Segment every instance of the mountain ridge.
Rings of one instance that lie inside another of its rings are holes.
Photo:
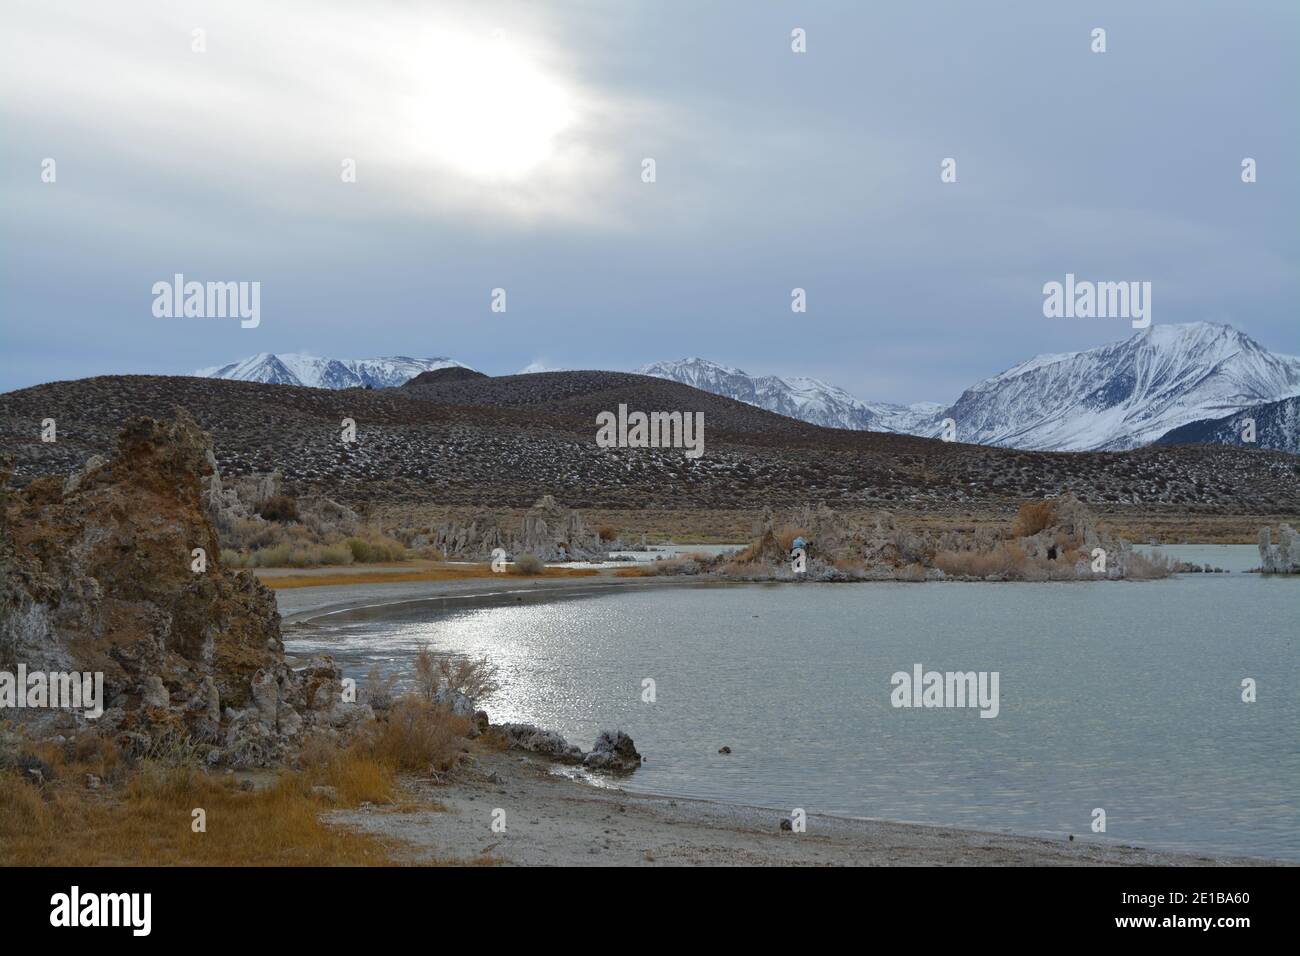
[[[1233,413],[1252,406],[1300,394],[1300,358],[1271,352],[1231,326],[1197,321],[1180,325],[1154,326],[1124,340],[1073,352],[1040,354],[970,386],[952,404],[918,403],[908,406],[866,402],[819,380],[799,377],[751,376],[739,369],[695,358],[644,365],[639,372],[668,378],[824,426],[886,431],[934,437],[942,433],[945,418],[954,421],[957,441],[1043,451],[1123,450],[1149,444],[1180,425]]]
[[[1196,322],[1153,326],[1123,340],[1072,352],[1039,354],[970,386],[951,404],[920,402],[909,405],[861,400],[840,387],[810,376],[758,375],[696,356],[641,365],[634,373],[671,381],[821,427],[933,437],[941,436],[951,418],[958,442],[1043,451],[1123,450],[1149,444],[1184,425],[1215,420],[1300,394],[1300,358],[1269,351],[1229,324]],[[328,359],[301,353],[260,353],[237,362],[197,371],[195,376],[323,388],[397,387],[430,370],[472,367],[449,357],[423,358]],[[1276,440],[1270,429],[1261,441]]]
[[[400,386],[420,373],[451,367],[470,368],[462,363],[446,357],[418,358],[395,356],[366,359],[345,359],[323,358],[305,353],[274,353],[265,352],[225,365],[196,370],[194,377],[223,379],[332,389],[362,387],[380,388]]]

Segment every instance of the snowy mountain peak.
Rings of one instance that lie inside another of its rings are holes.
[[[1153,326],[1125,340],[1078,352],[1038,356],[970,387],[946,413],[956,421],[959,441],[1047,450],[1125,449],[1145,444],[1186,423],[1230,414],[1239,409],[1300,393],[1300,359],[1269,352],[1237,329],[1216,323],[1200,322],[1179,325]]]
[[[698,357],[677,360],[652,363],[637,369],[638,373],[671,380],[763,408],[784,415],[827,427],[861,430],[908,432],[918,427],[940,407],[931,403],[910,407],[885,403],[865,403],[843,389],[811,377],[752,376],[740,369],[723,365]]]
[[[1189,422],[1218,418],[1248,407],[1300,395],[1300,358],[1272,353],[1235,328],[1209,321],[1176,325],[1154,325],[1126,339],[1082,351],[1039,355],[969,387],[951,407],[928,402],[905,406],[861,401],[838,387],[807,377],[750,376],[743,371],[698,358],[654,363],[638,370],[828,427],[900,432],[935,437],[945,417],[956,420],[958,441],[1045,450],[1125,449],[1148,443]]]
[[[825,427],[937,436],[946,417],[955,420],[957,441],[1042,450],[1119,450],[1147,444],[1191,422],[1212,422],[1248,409],[1300,396],[1300,358],[1272,353],[1234,327],[1209,321],[1178,325],[1154,325],[1123,340],[1076,352],[1039,355],[969,387],[950,407],[927,401],[908,406],[864,401],[837,386],[810,376],[755,375],[696,356],[644,365],[636,372],[677,382]],[[328,359],[301,353],[260,353],[234,363],[198,371],[198,376],[325,388],[396,387],[424,371],[467,365],[448,358]],[[525,371],[556,371],[537,361]],[[1291,421],[1278,411],[1278,422]]]
[[[357,387],[397,387],[423,371],[451,367],[469,367],[448,357],[416,358],[399,356],[364,359],[340,359],[322,358],[303,353],[261,353],[227,365],[201,369],[195,372],[195,376],[334,389]]]

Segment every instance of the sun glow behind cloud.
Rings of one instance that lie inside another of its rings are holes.
[[[407,139],[409,155],[433,164],[447,166],[472,179],[518,181],[555,156],[557,138],[577,122],[574,98],[561,82],[540,68],[524,47],[499,35],[485,40],[467,33],[459,37],[443,36],[434,50],[405,51],[410,93],[394,97],[395,116]]]

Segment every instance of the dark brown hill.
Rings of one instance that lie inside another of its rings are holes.
[[[12,460],[19,485],[40,474],[70,474],[92,455],[108,453],[123,422],[140,414],[166,418],[184,407],[211,433],[222,472],[234,475],[279,469],[295,493],[320,492],[350,502],[525,507],[547,492],[571,506],[648,509],[788,507],[819,500],[845,507],[968,508],[1072,491],[1088,502],[1255,514],[1300,512],[1300,463],[1283,453],[1218,447],[1155,447],[1120,453],[1044,453],[956,444],[905,436],[820,428],[669,381],[621,373],[586,371],[485,378],[390,389],[337,391],[189,377],[114,376],[53,383],[0,395],[0,450]],[[704,411],[705,455],[692,461],[675,449],[601,449],[595,445],[595,415],[621,404],[643,411]],[[339,435],[345,417],[356,422],[357,442],[346,446]],[[57,443],[40,442],[41,421],[57,420]]]
[[[459,366],[451,366],[443,368],[428,370],[420,373],[405,383],[400,387],[407,388],[424,385],[433,385],[450,382],[458,382],[489,378],[486,374],[475,370]]]

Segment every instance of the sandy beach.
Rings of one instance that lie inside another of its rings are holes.
[[[789,811],[683,798],[637,794],[620,789],[618,778],[593,775],[534,754],[499,749],[482,740],[472,743],[469,757],[457,770],[438,779],[409,777],[402,780],[412,798],[397,808],[378,806],[329,812],[328,822],[395,840],[395,861],[413,864],[450,861],[521,865],[1012,865],[1198,866],[1278,864],[1274,861],[1168,852],[1098,840],[1089,834],[1051,838],[808,814],[805,833],[781,830]],[[629,579],[603,574],[583,579],[494,577],[434,582],[297,587],[276,592],[290,640],[293,627],[341,610],[442,599],[455,604],[547,599],[609,587],[692,586],[682,579]],[[504,811],[505,831],[493,830],[494,811]]]
[[[782,811],[707,801],[627,793],[608,780],[598,786],[572,777],[573,770],[536,756],[477,747],[469,761],[439,784],[423,778],[406,780],[418,803],[440,804],[445,810],[372,807],[328,813],[329,822],[400,842],[394,860],[411,864],[454,861],[517,865],[592,866],[890,866],[1186,866],[1273,865],[1277,862],[1170,853],[1085,839],[1051,839],[891,822],[807,815],[806,832],[781,831]],[[493,831],[494,815],[505,822],[504,832]]]

